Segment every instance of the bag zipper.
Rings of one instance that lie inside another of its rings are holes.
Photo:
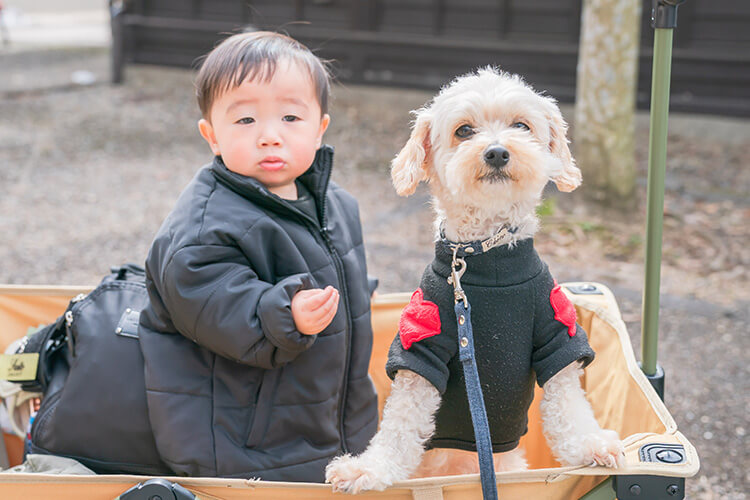
[[[74,305],[80,302],[86,298],[89,295],[82,293],[77,295],[70,301],[70,305],[68,309],[64,315],[65,319],[66,331],[66,338],[68,347],[70,351],[71,356],[75,358],[75,344],[73,340],[72,330],[72,326],[74,321],[73,309]]]
[[[62,393],[62,388],[47,398],[42,398],[42,402],[29,431],[31,437],[32,444],[41,431],[42,432],[46,423],[56,406],[57,402],[60,398]]]

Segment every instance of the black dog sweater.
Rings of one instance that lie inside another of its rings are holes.
[[[465,257],[467,268],[461,282],[470,305],[477,366],[489,421],[494,453],[515,449],[527,429],[527,413],[533,398],[534,380],[542,386],[561,369],[579,359],[586,366],[595,357],[584,331],[576,322],[575,309],[556,283],[533,247],[533,239],[525,239],[512,248],[507,245],[496,247],[480,254]],[[452,252],[444,243],[437,242],[435,259],[425,270],[420,286],[402,313],[398,333],[391,346],[386,368],[389,377],[393,378],[398,370],[405,369],[418,373],[432,383],[442,395],[442,404],[436,416],[436,430],[428,448],[455,448],[476,451],[474,435],[462,368],[459,358],[453,287],[446,282],[451,270]]]

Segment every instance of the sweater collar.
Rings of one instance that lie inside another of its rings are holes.
[[[470,254],[463,257],[466,263],[466,270],[461,279],[462,285],[469,285],[490,287],[495,286],[508,286],[522,283],[536,276],[543,269],[543,264],[534,248],[533,239],[529,238],[519,241],[513,246],[507,244],[491,248],[478,254]],[[432,267],[435,273],[446,278],[450,275],[453,250],[439,240],[436,244],[435,258],[432,263]]]
[[[228,169],[220,156],[216,156],[210,166],[210,170],[219,182],[244,197],[265,207],[272,209],[278,209],[291,210],[297,214],[298,210],[285,200],[272,193],[260,182],[254,178],[241,175]],[[329,145],[324,145],[316,151],[316,155],[310,167],[297,180],[307,188],[315,199],[319,218],[325,224],[325,196],[331,176],[334,148]]]

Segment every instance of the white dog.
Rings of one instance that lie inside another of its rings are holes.
[[[533,236],[539,227],[535,211],[547,181],[553,181],[561,191],[571,191],[580,185],[581,175],[569,152],[565,123],[554,100],[534,92],[520,77],[487,68],[452,81],[425,107],[418,111],[410,139],[392,163],[392,178],[397,193],[404,196],[413,193],[419,181],[427,181],[433,194],[439,232],[435,259],[425,272],[421,287],[402,314],[399,335],[391,348],[387,370],[394,379],[378,433],[360,456],[339,456],[327,466],[326,479],[335,490],[350,493],[383,488],[415,474],[436,475],[479,471],[475,454],[445,448],[472,449],[473,436],[461,374],[455,376],[457,342],[452,286],[445,283],[455,243],[485,242],[485,252],[477,243],[463,253],[468,268],[462,282],[471,303],[478,366],[491,427],[496,470],[526,469],[523,451],[515,447],[526,428],[526,413],[531,402],[535,378],[545,390],[541,408],[545,436],[554,455],[565,465],[597,464],[614,468],[623,463],[625,451],[616,432],[600,428],[580,384],[582,366],[593,357],[582,329],[575,322],[575,312],[533,249]],[[502,287],[498,293],[483,286],[496,275]],[[423,456],[426,444],[435,449]],[[463,421],[463,431],[453,429]],[[491,377],[500,372],[497,382]]]

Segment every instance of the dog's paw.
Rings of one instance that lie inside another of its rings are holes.
[[[580,436],[581,441],[580,445],[581,453],[580,465],[598,465],[613,468],[621,467],[625,465],[625,458],[624,447],[618,435],[615,431],[605,429],[601,429],[586,435]]]
[[[326,482],[331,484],[334,492],[339,492],[351,494],[356,494],[363,491],[372,490],[382,490],[389,486],[389,482],[383,480],[383,474],[379,474],[371,465],[368,465],[362,456],[354,457],[350,455],[343,455],[332,460],[326,468]]]

